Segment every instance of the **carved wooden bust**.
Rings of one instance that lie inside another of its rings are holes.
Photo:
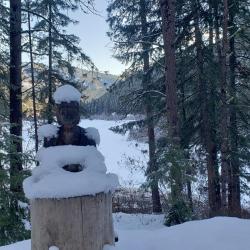
[[[87,137],[85,129],[77,125],[80,120],[80,116],[79,103],[75,101],[69,102],[63,102],[59,104],[56,104],[56,115],[58,124],[60,125],[57,137],[49,138],[51,139],[45,138],[44,141],[44,147],[56,146],[63,145],[68,145],[87,146],[89,145],[96,146],[95,141]],[[82,170],[78,164],[68,165],[64,166],[64,169],[73,172],[77,172]]]

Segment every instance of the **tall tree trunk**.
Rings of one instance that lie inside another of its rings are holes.
[[[180,141],[180,130],[178,114],[177,105],[177,92],[176,71],[176,67],[175,44],[175,8],[176,0],[161,0],[161,9],[163,24],[163,37],[164,41],[165,63],[165,80],[167,99],[167,111],[169,127],[170,136],[172,140],[173,144],[179,145]]]
[[[220,128],[221,142],[221,182],[222,204],[222,209],[224,213],[227,213],[227,185],[228,181],[229,159],[229,149],[228,130],[229,126],[228,125],[228,116],[227,93],[228,88],[227,77],[227,65],[228,43],[228,16],[229,12],[228,7],[228,0],[223,1],[224,8],[223,15],[222,40],[220,65],[220,88],[221,110]]]
[[[208,190],[209,210],[210,216],[218,215],[220,211],[221,202],[220,197],[220,190],[218,169],[217,158],[217,154],[216,145],[214,141],[212,120],[210,116],[211,112],[209,111],[208,88],[204,73],[204,63],[203,44],[202,35],[199,24],[200,22],[200,9],[199,1],[194,1],[192,7],[194,14],[195,38],[195,44],[197,56],[196,65],[197,70],[198,74],[198,83],[200,96],[201,114],[200,112],[201,122],[201,138],[203,138],[203,143],[207,152],[206,156],[206,160],[208,176]],[[210,32],[210,42],[212,42],[212,36]]]
[[[176,0],[160,0],[161,7],[162,23],[163,38],[164,44],[165,66],[165,72],[166,98],[167,117],[168,123],[168,127],[169,137],[171,141],[171,146],[173,150],[180,150],[180,129],[178,113],[177,102],[177,91],[176,68],[175,43],[176,34],[175,33],[175,10]],[[172,176],[173,180],[171,190],[172,198],[174,202],[182,198],[182,171],[180,168],[174,169],[172,165],[171,173],[174,175]]]
[[[182,124],[187,124],[188,120],[187,119],[186,102],[185,104],[186,96],[185,86],[184,72],[179,73],[181,77],[180,81],[181,83],[180,87],[181,97],[180,101],[181,105],[180,111],[181,109],[181,116]],[[192,182],[190,177],[192,176],[192,166],[188,165],[188,167],[186,171],[187,179],[186,179],[187,199],[189,204],[188,204],[191,211],[193,211],[193,207],[192,190]],[[185,158],[189,160],[190,162],[190,155],[188,149],[189,151],[190,139],[187,135],[186,129],[183,125],[183,127],[181,127],[181,146],[184,150],[185,154]],[[182,50],[183,49],[179,48],[180,52],[180,58],[183,58]]]
[[[189,205],[190,210],[193,211],[193,207],[192,190],[192,185],[191,181],[192,171],[191,166],[188,166],[188,168],[186,171],[187,178],[186,183],[187,193],[187,197]],[[186,124],[187,122],[186,112],[185,105],[185,101],[184,101],[186,97],[185,92],[185,88],[184,84],[182,84],[181,89],[181,96],[182,114],[182,118],[183,124]],[[182,135],[183,140],[182,141],[181,146],[184,150],[186,159],[189,159],[190,161],[190,156],[188,151],[189,145],[189,140],[184,142],[185,139],[183,137],[186,137],[186,134]]]
[[[216,115],[216,94],[217,90],[216,75],[215,78],[210,77],[209,86],[209,105],[208,103],[209,111],[209,121],[210,127],[209,136],[208,151],[207,162],[208,168],[210,173],[209,173],[211,181],[210,185],[214,187],[209,191],[209,196],[212,197],[209,202],[210,210],[210,217],[215,216],[221,213],[221,200],[220,179],[218,165],[218,148],[217,131],[216,126],[217,128]],[[209,40],[210,62],[211,66],[214,64],[214,54],[213,50],[214,46],[214,28],[217,31],[218,21],[214,5],[213,0],[208,0],[209,8],[209,16],[210,14],[209,23]],[[214,76],[214,69],[210,66],[210,76]],[[215,40],[218,41],[217,37],[218,33],[216,32],[216,36]]]
[[[29,44],[31,68],[31,73],[32,89],[32,93],[33,111],[33,115],[35,131],[35,147],[36,153],[38,150],[38,140],[37,119],[36,104],[35,91],[34,74],[33,54],[32,42],[31,29],[31,24],[29,8],[29,1],[28,4],[28,21],[29,39]]]
[[[235,8],[236,10],[235,2],[231,0],[230,2],[229,17],[229,27],[230,25],[229,34],[229,50],[230,54],[229,59],[229,86],[230,104],[229,111],[230,121],[229,119],[230,125],[230,155],[231,153],[230,162],[229,180],[228,189],[229,187],[228,193],[228,197],[229,215],[234,216],[241,216],[240,187],[240,166],[238,153],[238,131],[237,124],[236,105],[237,101],[236,90],[235,73],[236,61],[235,44],[235,40],[234,36],[237,29],[234,22],[235,14]]]
[[[20,173],[22,170],[22,94],[21,90],[22,86],[21,73],[21,0],[10,0],[10,64],[9,68],[10,80],[10,133],[11,137],[10,154],[10,177],[11,179],[10,190],[17,193],[22,192],[22,181],[20,177]]]
[[[155,154],[156,148],[154,128],[154,121],[150,93],[144,97],[145,108],[146,112],[146,118],[149,148],[149,165],[147,173],[149,175],[149,179],[151,186],[152,198],[153,208],[153,212],[158,213],[162,211],[160,200],[160,196],[159,192],[158,181],[155,176],[158,169],[156,163],[156,159]],[[150,46],[146,39],[148,31],[147,30],[147,25],[146,12],[147,12],[145,4],[145,0],[140,0],[140,15],[141,19],[142,35],[144,43],[142,43],[143,51],[143,89],[146,91],[150,90],[150,78],[149,71],[150,67],[149,60],[149,52]]]
[[[47,111],[48,123],[50,124],[53,122],[52,103],[53,102],[52,95],[53,88],[52,87],[52,52],[53,54],[52,49],[52,7],[50,2],[49,7],[49,39],[49,59],[48,84],[48,106]]]

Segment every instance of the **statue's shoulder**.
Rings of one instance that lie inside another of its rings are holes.
[[[43,140],[44,144],[43,146],[46,147],[55,146],[56,144],[57,139],[60,129],[60,127],[52,124],[44,124],[38,128],[38,136],[40,140]]]
[[[95,145],[93,146],[99,145],[100,141],[100,137],[99,133],[97,129],[92,127],[84,128],[78,126],[79,132],[80,130],[81,140],[81,145]]]

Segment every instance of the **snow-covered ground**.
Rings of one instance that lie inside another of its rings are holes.
[[[115,133],[108,128],[118,125],[129,121],[118,121],[92,120],[81,120],[80,125],[85,128],[88,127],[94,127],[98,129],[100,134],[100,144],[98,148],[105,157],[105,161],[108,171],[117,174],[119,178],[121,185],[126,186],[137,186],[143,183],[145,180],[144,174],[138,168],[138,171],[134,170],[130,164],[129,166],[129,157],[134,159],[138,162],[140,162],[145,168],[148,157],[144,153],[143,155],[142,151],[147,149],[147,145],[133,141],[128,141],[127,139],[128,135],[123,135]]]
[[[105,250],[186,250],[250,250],[250,238],[249,236],[250,220],[224,217],[218,217],[211,219],[189,222],[179,225],[171,227],[167,227],[163,226],[163,215],[131,215],[119,213],[114,215],[114,221],[115,229],[119,237],[119,242],[113,247],[105,247]],[[30,250],[30,240],[25,241],[14,244],[8,246],[0,247],[0,250]]]
[[[99,130],[101,143],[97,148],[98,148],[105,158],[105,162],[107,167],[108,172],[114,173],[118,175],[120,183],[123,186],[131,187],[136,186],[140,186],[145,180],[144,174],[141,168],[145,167],[148,158],[147,154],[143,154],[142,151],[147,149],[147,145],[145,144],[127,140],[128,135],[123,135],[112,132],[109,128],[129,121],[125,120],[120,121],[94,120],[88,120],[82,119],[79,125],[85,128],[89,127],[93,127]],[[34,148],[34,142],[31,137],[32,133],[30,128],[32,123],[26,121],[24,124],[24,129],[23,133],[24,141],[24,150],[28,151]],[[133,159],[131,158],[136,159],[137,165],[140,164],[138,171],[135,170],[130,163],[129,159]]]

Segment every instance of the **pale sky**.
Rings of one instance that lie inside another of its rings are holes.
[[[100,71],[108,71],[112,74],[116,74],[119,75],[126,68],[119,61],[112,57],[112,44],[110,40],[106,34],[109,28],[106,22],[106,16],[107,0],[95,0],[95,9],[99,12],[101,16],[90,14],[87,15],[79,11],[70,14],[71,17],[79,21],[79,24],[72,26],[67,31],[80,37],[81,41],[80,45],[85,53],[90,57]]]

